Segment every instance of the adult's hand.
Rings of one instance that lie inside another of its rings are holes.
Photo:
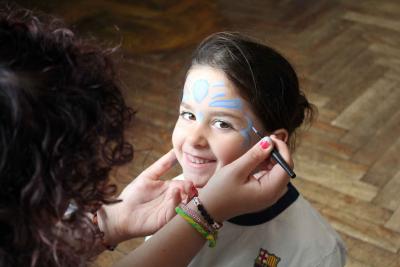
[[[176,160],[175,154],[171,150],[144,171],[123,190],[118,198],[123,201],[118,203],[109,205],[105,205],[98,211],[99,225],[100,229],[105,233],[105,241],[109,244],[116,244],[122,241],[135,237],[150,235],[154,233],[170,220],[175,214],[174,208],[183,200],[187,197],[192,187],[192,183],[188,181],[164,181],[159,178],[164,174],[175,164]]]
[[[273,148],[275,146],[286,161],[293,169],[293,164],[287,144],[272,135],[271,138],[265,138],[236,160],[220,169],[208,182],[204,188],[200,191],[200,198],[208,211],[217,221],[223,221],[232,217],[246,213],[255,212],[266,208],[274,204],[282,195],[285,191],[290,178],[279,164],[272,164],[268,159]],[[270,162],[267,168],[261,171],[257,175],[253,175],[253,171],[263,162],[267,160]]]
[[[267,166],[263,173],[255,177],[251,174],[259,167],[260,163],[268,159],[274,144],[287,162],[293,167],[288,148],[285,143],[272,136],[273,141],[266,143],[262,140],[241,157],[220,169],[216,173],[200,191],[199,196],[205,207],[212,217],[218,221],[222,221],[241,214],[258,211],[274,204],[285,191],[290,178],[279,165]],[[143,266],[152,267],[160,266],[171,267],[180,267],[187,266],[191,260],[204,245],[206,240],[192,227],[178,215],[173,219],[150,239],[119,262],[114,266],[123,267]],[[194,204],[190,201],[189,205]]]

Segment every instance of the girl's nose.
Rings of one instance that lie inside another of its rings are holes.
[[[187,141],[194,147],[196,147],[203,148],[208,146],[207,131],[205,128],[205,126],[201,124],[197,124],[199,125],[193,127],[187,137]]]

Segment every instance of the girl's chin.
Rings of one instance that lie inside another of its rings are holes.
[[[197,188],[203,188],[206,184],[207,182],[203,183],[194,183],[194,186]]]
[[[196,177],[188,176],[188,177],[184,175],[185,179],[185,180],[189,180],[189,181],[193,182],[194,186],[197,188],[201,188],[205,186],[210,178],[211,177]]]

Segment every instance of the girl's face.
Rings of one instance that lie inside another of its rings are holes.
[[[183,96],[180,108],[180,114],[174,129],[172,139],[175,154],[182,168],[185,179],[190,180],[198,187],[203,187],[216,170],[238,158],[257,142],[259,138],[252,132],[252,126],[263,133],[264,130],[261,123],[251,110],[249,103],[243,99],[223,71],[207,66],[194,66],[189,72],[185,82]]]

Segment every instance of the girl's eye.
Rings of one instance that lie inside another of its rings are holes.
[[[231,124],[221,120],[216,120],[214,123],[214,124],[217,128],[224,129],[233,129],[233,126]]]
[[[196,120],[196,118],[194,114],[189,112],[184,111],[180,113],[180,115],[183,119],[188,120]]]

